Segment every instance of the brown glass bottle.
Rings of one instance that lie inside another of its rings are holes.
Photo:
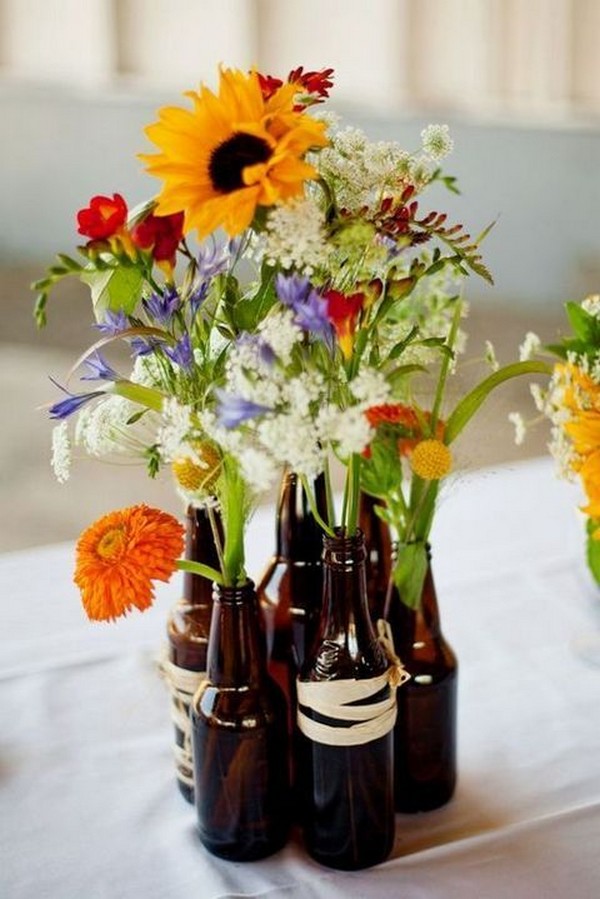
[[[367,552],[366,570],[368,606],[373,623],[383,617],[391,570],[392,542],[388,525],[377,515],[375,510],[379,503],[377,499],[365,493],[361,493],[359,512],[359,527],[364,533]]]
[[[172,608],[167,621],[167,634],[170,660],[175,666],[194,672],[206,671],[207,648],[212,608],[212,583],[204,577],[187,572],[183,576],[183,596]],[[186,538],[185,559],[201,562],[215,568],[219,567],[219,562],[207,509],[203,507],[188,506],[186,517]],[[193,768],[191,754],[190,734],[175,723],[175,743],[179,750],[176,754],[176,770],[179,789],[188,802],[194,803]],[[189,712],[189,704],[181,693],[171,700],[178,705],[177,712],[185,717]],[[220,533],[220,519],[217,511],[213,510],[213,518]]]
[[[347,870],[363,868],[382,862],[390,854],[394,839],[393,767],[393,731],[359,746],[333,746],[311,740],[300,734],[299,779],[305,806],[303,812],[305,841],[309,853],[319,862],[330,867]],[[387,670],[389,663],[374,633],[367,606],[365,567],[366,553],[363,534],[359,532],[356,536],[324,537],[323,567],[324,583],[322,613],[317,637],[299,677],[306,681],[329,681],[341,679],[363,679],[377,677]],[[300,707],[312,720],[322,720],[312,711]],[[376,698],[389,697],[389,685]]]
[[[257,593],[262,612],[265,631],[268,671],[283,690],[288,702],[290,734],[293,729],[296,701],[295,680],[317,628],[322,595],[321,531],[311,512],[307,497],[299,477],[294,473],[286,472],[282,479],[277,508],[275,552],[258,583]],[[322,475],[314,481],[315,498],[320,515],[326,516],[325,482]]]
[[[214,854],[235,861],[258,859],[277,851],[286,841],[289,832],[290,802],[288,767],[288,738],[286,726],[286,705],[282,691],[267,673],[262,640],[259,629],[258,606],[254,585],[249,581],[242,587],[215,587],[207,663],[207,684],[195,695],[191,709],[192,735],[199,835],[204,846]]]
[[[391,626],[395,650],[412,678],[397,691],[398,716],[394,731],[395,769],[395,802],[397,811],[414,812],[434,809],[446,803],[453,795],[456,783],[457,658],[441,632],[436,593],[431,567],[429,562],[419,607],[413,610],[402,603],[394,584],[390,586],[385,615]]]

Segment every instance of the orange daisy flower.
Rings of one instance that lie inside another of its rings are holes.
[[[76,564],[74,580],[81,592],[83,607],[91,620],[113,620],[126,614],[134,607],[142,611],[150,606],[154,598],[153,580],[168,581],[176,568],[176,562],[184,547],[184,528],[172,515],[142,504],[109,513],[98,520],[81,534],[76,547]]]
[[[428,411],[417,412],[413,407],[402,404],[394,404],[386,403],[380,405],[372,406],[365,411],[365,415],[372,427],[376,428],[382,425],[398,426],[407,432],[398,439],[398,450],[401,456],[408,455],[425,436],[423,425],[429,426],[432,414]],[[444,440],[445,422],[438,420],[435,431],[435,438],[440,441]]]

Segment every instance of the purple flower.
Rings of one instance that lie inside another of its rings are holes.
[[[247,332],[242,332],[236,341],[236,347],[244,346],[249,347],[253,350],[260,361],[266,365],[270,366],[274,363],[276,356],[271,346],[259,335],[253,335]]]
[[[164,353],[176,364],[186,371],[190,370],[193,364],[194,360],[190,337],[188,334],[185,334],[174,347],[164,346]]]
[[[327,344],[333,339],[333,332],[331,324],[327,314],[327,301],[321,297],[312,289],[305,302],[296,307],[294,322],[305,331],[312,332],[322,337]]]
[[[306,301],[310,292],[312,291],[312,287],[308,279],[295,274],[287,276],[280,273],[276,276],[275,285],[276,292],[280,301],[285,305],[290,307],[297,312],[297,307]]]
[[[143,299],[143,305],[148,315],[161,325],[168,325],[175,314],[181,305],[181,301],[177,291],[171,288],[167,288],[163,294],[154,293],[147,299]]]
[[[135,337],[130,340],[130,345],[134,356],[137,357],[152,354],[155,350],[163,347],[163,342],[153,337],[146,339],[139,337]]]
[[[196,286],[189,296],[189,302],[192,318],[194,318],[207,296],[209,285],[209,281],[203,281]]]
[[[215,392],[219,402],[217,410],[217,417],[220,425],[226,428],[232,428],[265,412],[270,411],[269,408],[229,393],[216,387]]]
[[[84,360],[84,364],[89,368],[89,374],[81,376],[81,380],[100,380],[117,381],[122,379],[119,375],[106,361],[98,351],[94,351]]]
[[[218,246],[214,240],[201,246],[197,259],[199,277],[203,280],[208,281],[217,275],[223,273],[228,268],[230,259],[230,251],[222,247]]]
[[[279,273],[276,278],[275,286],[278,297],[283,304],[291,308],[295,314],[294,323],[304,330],[320,336],[328,345],[332,345],[333,339],[333,331],[327,313],[327,303],[314,289],[307,278],[296,275],[286,276]]]
[[[59,384],[52,378],[50,378],[53,384],[60,389],[63,393],[67,394],[67,398],[56,403],[50,407],[49,414],[52,419],[64,419],[76,412],[89,401],[105,393],[101,390],[80,394],[72,394]]]
[[[129,320],[123,310],[119,310],[115,312],[109,309],[105,310],[104,321],[93,326],[102,333],[108,336],[115,336],[129,328]]]

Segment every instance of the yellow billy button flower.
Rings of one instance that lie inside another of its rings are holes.
[[[216,447],[207,441],[203,441],[193,446],[198,455],[198,462],[188,456],[183,456],[173,461],[171,468],[176,481],[185,490],[192,493],[202,492],[210,493],[220,473],[221,463],[221,458]]]
[[[452,466],[452,456],[448,447],[440,441],[435,439],[427,439],[418,443],[413,450],[410,460],[412,471],[418,476],[425,480],[439,480],[448,474]]]

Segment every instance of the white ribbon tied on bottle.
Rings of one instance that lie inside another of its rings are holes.
[[[174,745],[174,752],[178,779],[190,787],[194,787],[192,749],[191,744],[191,724],[189,714],[189,707],[194,695],[206,677],[206,671],[194,671],[176,666],[168,658],[166,649],[159,661],[159,671],[167,684],[171,698],[171,715],[173,723],[183,734],[183,746]]]
[[[297,681],[298,710],[297,723],[302,733],[312,741],[333,746],[348,746],[361,745],[380,738],[391,731],[395,723],[397,715],[396,689],[411,677],[395,653],[389,623],[379,619],[377,626],[379,639],[391,664],[380,676],[364,679],[344,679],[325,681]],[[302,711],[301,707],[341,724],[330,724],[314,720]],[[388,685],[390,690],[384,698],[373,702],[368,702],[368,698],[377,696]]]

